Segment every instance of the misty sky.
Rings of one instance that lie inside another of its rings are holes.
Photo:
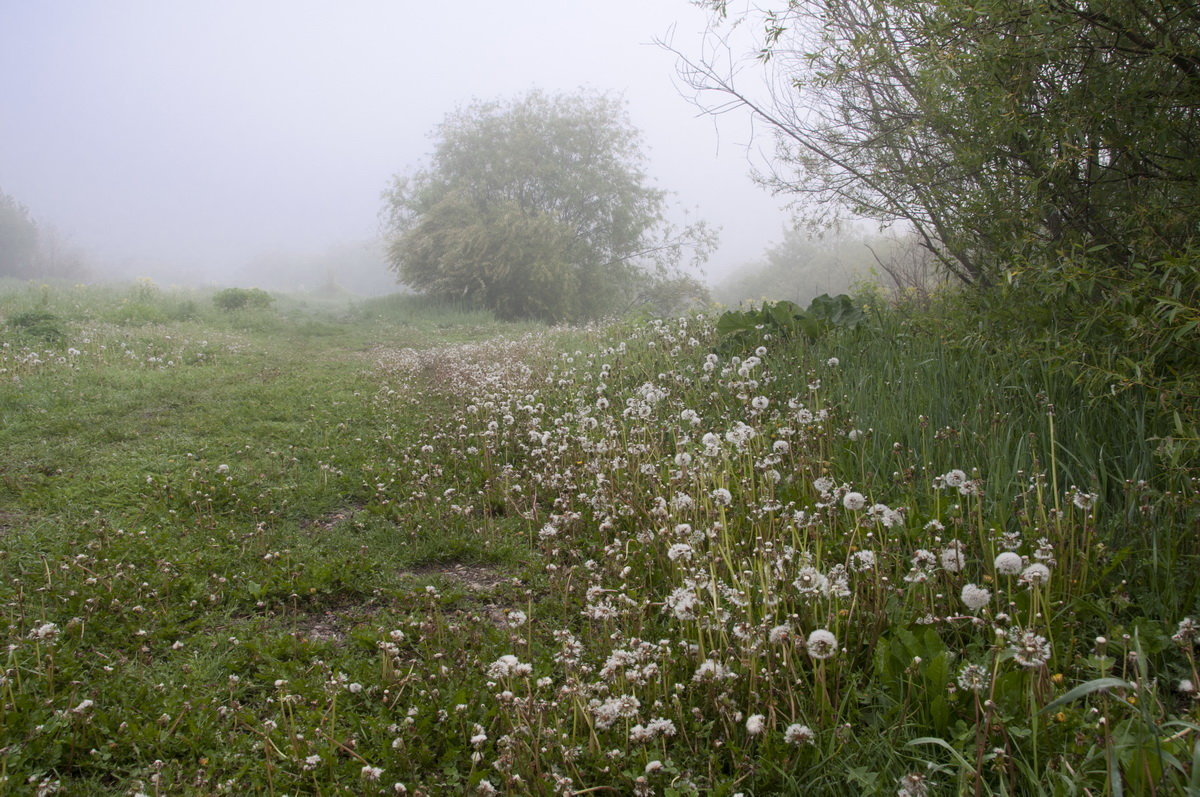
[[[531,0],[431,2],[424,0],[0,0],[0,189],[27,205],[36,218],[86,253],[96,270],[161,273],[170,265],[219,282],[264,253],[313,251],[377,235],[380,195],[391,175],[416,167],[432,148],[429,134],[446,113],[474,99],[510,98],[531,88],[568,91],[583,87],[624,95],[632,123],[643,132],[651,177],[699,216],[722,228],[722,247],[708,267],[710,277],[760,255],[787,222],[782,204],[750,181],[747,147],[770,149],[766,137],[750,142],[748,120],[702,116],[676,89],[674,56],[648,43],[671,34],[678,49],[695,53],[706,14],[683,0]]]

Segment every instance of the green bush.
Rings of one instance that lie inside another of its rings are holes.
[[[216,293],[213,298],[214,306],[226,311],[233,311],[243,309],[264,309],[270,306],[274,300],[272,296],[264,290],[256,288],[227,288]]]
[[[759,310],[728,311],[719,318],[716,325],[716,331],[721,340],[721,349],[731,351],[746,347],[748,341],[757,340],[764,330],[776,339],[791,340],[802,335],[811,343],[834,328],[856,329],[865,321],[864,311],[848,296],[842,293],[835,297],[823,294],[812,300],[808,309],[804,310],[794,303],[786,300],[773,303],[764,303]]]
[[[53,343],[61,342],[65,338],[65,334],[56,315],[45,311],[33,310],[16,314],[9,319],[9,326],[21,333]]]

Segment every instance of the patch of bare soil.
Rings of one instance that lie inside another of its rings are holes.
[[[503,586],[512,584],[512,576],[493,567],[455,563],[448,563],[422,567],[408,572],[415,578],[436,577],[460,586],[468,593],[469,598],[454,614],[485,621],[498,627],[506,627],[509,623],[509,614],[516,607],[497,594]]]
[[[318,518],[303,522],[302,528],[311,532],[327,532],[344,522],[352,520],[361,507],[347,507],[329,513]]]
[[[300,638],[313,642],[322,642],[338,645],[344,644],[353,629],[372,620],[382,607],[372,601],[343,607],[334,607],[299,615],[291,621],[292,634]]]
[[[496,569],[485,566],[448,563],[444,564],[426,566],[410,571],[412,575],[420,577],[437,576],[458,584],[472,592],[489,592],[508,582],[510,577]]]

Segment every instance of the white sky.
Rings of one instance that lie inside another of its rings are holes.
[[[649,43],[669,35],[683,52],[696,53],[707,15],[684,0],[458,0],[0,0],[0,186],[97,263],[156,272],[166,266],[188,269],[210,282],[236,273],[264,251],[315,251],[376,235],[380,195],[392,175],[418,165],[431,149],[430,133],[448,112],[475,99],[507,99],[532,88],[569,91],[582,87],[619,93],[627,100],[631,122],[643,132],[651,176],[697,216],[721,228],[722,247],[706,269],[711,277],[759,256],[788,221],[782,203],[751,182],[747,148],[770,150],[766,135],[751,143],[748,119],[724,116],[719,123],[700,114],[675,88],[675,57]]]

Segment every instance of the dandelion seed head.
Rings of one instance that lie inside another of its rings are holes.
[[[987,589],[971,583],[963,585],[961,593],[961,598],[963,602],[971,612],[977,612],[989,603],[991,596],[991,592]]]
[[[1017,630],[1009,635],[1010,647],[1014,659],[1022,666],[1028,668],[1037,668],[1043,666],[1049,661],[1051,654],[1050,645],[1046,638],[1031,630]]]
[[[990,683],[990,673],[986,668],[980,665],[968,663],[961,668],[957,680],[958,686],[964,690],[979,693],[987,689]]]
[[[47,622],[34,627],[29,633],[27,638],[42,641],[53,642],[57,639],[61,632],[60,626],[52,622]]]
[[[1027,566],[1020,575],[1020,582],[1026,584],[1031,587],[1046,584],[1050,577],[1051,572],[1047,566],[1040,562],[1036,562]]]
[[[793,723],[787,727],[784,733],[784,738],[787,743],[797,745],[811,743],[815,740],[815,735],[811,728],[805,725],[797,723]]]
[[[998,573],[1005,575],[1015,575],[1020,573],[1024,567],[1024,562],[1021,556],[1011,551],[1005,551],[996,556],[994,563],[995,568]]]
[[[961,571],[965,565],[965,560],[962,543],[957,540],[953,540],[940,551],[940,564],[945,571],[952,573],[956,573]]]
[[[857,572],[864,572],[872,570],[875,566],[876,562],[876,557],[874,551],[870,550],[861,550],[853,553],[850,558],[850,568]]]
[[[830,658],[837,653],[837,640],[833,633],[824,629],[818,629],[811,632],[806,641],[806,648],[811,658],[822,660]]]
[[[1095,493],[1087,493],[1073,488],[1073,493],[1071,497],[1072,503],[1078,508],[1085,511],[1091,510],[1099,496]]]
[[[803,595],[810,596],[828,595],[829,583],[827,577],[811,566],[805,566],[798,571],[797,576],[793,582],[793,586]]]
[[[1176,634],[1172,634],[1172,640],[1178,644],[1185,647],[1189,647],[1195,644],[1200,637],[1200,624],[1191,617],[1186,617],[1178,623]]]
[[[687,561],[692,558],[693,550],[690,544],[684,543],[675,543],[668,548],[667,555],[671,561],[676,561],[680,560]]]
[[[951,488],[958,488],[965,484],[967,480],[967,475],[962,469],[953,469],[942,475],[941,479],[945,486]]]
[[[898,782],[898,786],[897,797],[926,797],[929,793],[929,784],[924,775],[917,773],[911,773],[901,777]]]

